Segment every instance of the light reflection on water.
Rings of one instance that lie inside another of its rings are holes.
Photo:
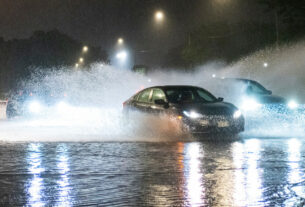
[[[301,158],[301,150],[302,144],[299,139],[293,138],[289,140],[288,141],[288,164],[289,170],[288,177],[289,183],[290,183],[294,186],[290,189],[299,197],[293,197],[285,202],[285,206],[295,206],[295,204],[301,197],[301,200],[304,199],[305,195],[304,187],[302,183],[303,181],[304,183],[304,178],[301,176],[304,175],[301,170],[300,164]]]
[[[249,203],[259,205],[263,205],[258,203],[263,200],[262,197],[262,185],[261,176],[262,172],[260,171],[261,169],[258,165],[260,158],[261,144],[260,140],[256,139],[251,139],[253,140],[247,140],[245,143],[245,148],[247,152],[247,156],[248,156],[246,160],[247,169],[246,178],[246,201]]]
[[[59,151],[57,155],[57,167],[60,174],[60,178],[57,182],[58,186],[59,196],[58,202],[55,206],[64,206],[68,207],[72,205],[72,200],[70,196],[71,193],[70,180],[68,176],[70,170],[69,166],[69,162],[68,149],[66,144],[65,143],[57,146],[57,150]]]
[[[19,163],[16,169],[26,170],[27,176],[17,175],[18,183],[25,183],[25,188],[18,193],[26,192],[26,206],[74,206],[78,204],[85,205],[90,201],[92,205],[103,204],[111,206],[121,205],[134,206],[264,206],[293,206],[305,197],[305,192],[302,183],[304,179],[304,140],[296,139],[275,140],[249,139],[228,143],[193,142],[189,143],[111,143],[30,143],[26,144],[19,157],[24,157],[25,164]],[[2,157],[10,154],[5,152],[6,148],[0,145],[1,158],[0,175],[7,173],[6,165],[13,169],[8,161]],[[15,189],[14,175],[11,182],[11,189]],[[10,182],[0,177],[0,183]],[[7,148],[11,151],[16,146],[12,145]]]
[[[43,185],[43,178],[41,178],[41,173],[45,171],[45,170],[42,165],[42,163],[41,144],[37,143],[32,143],[28,145],[28,157],[27,155],[28,169],[29,171],[33,176],[29,183],[28,191],[29,195],[29,200],[28,202],[31,206],[38,207],[44,206],[45,204],[42,198]]]
[[[247,206],[251,205],[258,206],[262,206],[265,204],[259,203],[263,201],[262,174],[263,174],[262,170],[259,165],[261,158],[260,154],[261,148],[261,141],[257,139],[250,139],[252,140],[247,140],[243,143],[237,142],[232,145],[233,162],[235,170],[234,175],[234,206]]]
[[[261,177],[263,173],[258,164],[261,158],[260,156],[261,146],[260,140],[254,139],[245,141],[245,143],[238,142],[232,143],[232,160],[219,157],[214,161],[223,161],[225,165],[231,166],[230,161],[233,165],[233,182],[231,182],[230,169],[225,172],[216,169],[212,177],[218,181],[212,186],[218,189],[215,190],[216,195],[210,195],[205,193],[206,190],[205,175],[204,169],[205,167],[201,160],[205,156],[202,147],[203,143],[189,143],[185,145],[185,153],[183,165],[184,167],[184,177],[186,188],[185,197],[189,206],[200,206],[205,205],[207,199],[214,196],[219,205],[223,205],[226,201],[228,205],[239,206],[246,206],[250,204],[262,206],[263,204],[259,203],[263,200],[262,189],[262,181]],[[230,200],[232,195],[233,201]],[[222,199],[219,197],[223,196]]]
[[[70,196],[71,192],[71,189],[69,181],[69,158],[67,150],[67,146],[65,143],[57,145],[56,150],[56,165],[58,170],[59,176],[57,180],[55,189],[58,191],[58,195],[51,195],[53,200],[54,198],[57,202],[54,205],[47,202],[51,202],[50,200],[46,200],[47,194],[52,190],[53,186],[47,185],[45,180],[48,175],[42,161],[44,154],[41,148],[43,148],[43,144],[39,143],[30,143],[28,146],[28,154],[26,159],[28,167],[28,171],[32,176],[28,183],[28,188],[27,190],[29,195],[28,200],[28,204],[31,206],[39,207],[52,205],[53,206],[66,206],[64,207],[72,206],[72,200]]]
[[[299,182],[301,177],[300,175],[301,173],[299,167],[300,167],[299,164],[301,157],[300,150],[301,144],[299,140],[293,138],[293,139],[288,140],[288,161],[289,161],[288,165],[290,169],[289,172],[289,180],[291,183],[295,183]]]
[[[246,197],[245,182],[246,178],[244,170],[244,159],[243,159],[245,151],[244,147],[242,143],[236,142],[238,143],[234,143],[232,152],[233,154],[233,161],[235,169],[234,174],[234,196],[233,194],[234,201],[234,205],[237,206],[245,206],[246,204]]]
[[[184,165],[184,174],[186,182],[186,193],[187,203],[189,203],[191,207],[192,206],[201,206],[203,202],[204,194],[203,172],[201,170],[201,163],[200,159],[203,155],[203,151],[200,150],[200,145],[197,143],[191,143],[186,145],[185,152],[186,156],[185,157],[183,167]]]

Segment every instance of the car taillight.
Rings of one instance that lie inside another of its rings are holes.
[[[127,103],[127,101],[123,102],[123,107],[125,107]]]

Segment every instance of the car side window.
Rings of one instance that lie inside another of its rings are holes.
[[[209,94],[206,92],[202,90],[197,90],[197,92],[199,96],[199,97],[208,102],[212,102],[215,101],[215,97],[213,97]]]
[[[139,94],[138,99],[139,102],[149,102],[150,95],[151,91],[151,89],[147,89],[149,90],[146,90]]]
[[[139,96],[139,93],[133,96],[135,97],[131,98],[135,101],[137,101]]]
[[[170,90],[166,90],[167,98],[168,96],[168,101],[171,103],[185,103],[194,101],[195,98],[193,93],[192,90],[188,89],[177,89],[179,90],[173,89],[168,89]]]
[[[165,96],[164,92],[160,89],[154,89],[153,91],[152,100],[153,104],[155,100],[161,99],[165,101]]]

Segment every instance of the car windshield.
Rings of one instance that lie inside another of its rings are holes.
[[[177,104],[184,103],[204,103],[215,102],[217,101],[216,97],[212,95],[212,94],[205,90],[198,88],[184,87],[186,88],[180,87],[182,88],[171,88],[165,89],[165,92],[170,103],[179,103]]]
[[[247,89],[246,89],[248,93],[263,94],[269,94],[270,92],[260,84],[257,82],[253,81],[249,81],[247,84]]]

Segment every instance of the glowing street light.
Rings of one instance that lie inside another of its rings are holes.
[[[117,41],[119,45],[122,45],[124,42],[123,38],[118,38],[118,41]]]
[[[263,65],[265,68],[268,67],[268,63],[266,62],[265,61]]]
[[[161,22],[164,18],[164,13],[162,11],[158,11],[155,13],[155,17],[156,21]]]
[[[75,68],[78,68],[79,66],[79,64],[77,62],[75,65]]]
[[[82,50],[85,54],[88,50],[88,47],[86,46],[84,46]]]
[[[84,62],[84,60],[81,56],[81,58],[79,58],[79,62],[82,63]]]

